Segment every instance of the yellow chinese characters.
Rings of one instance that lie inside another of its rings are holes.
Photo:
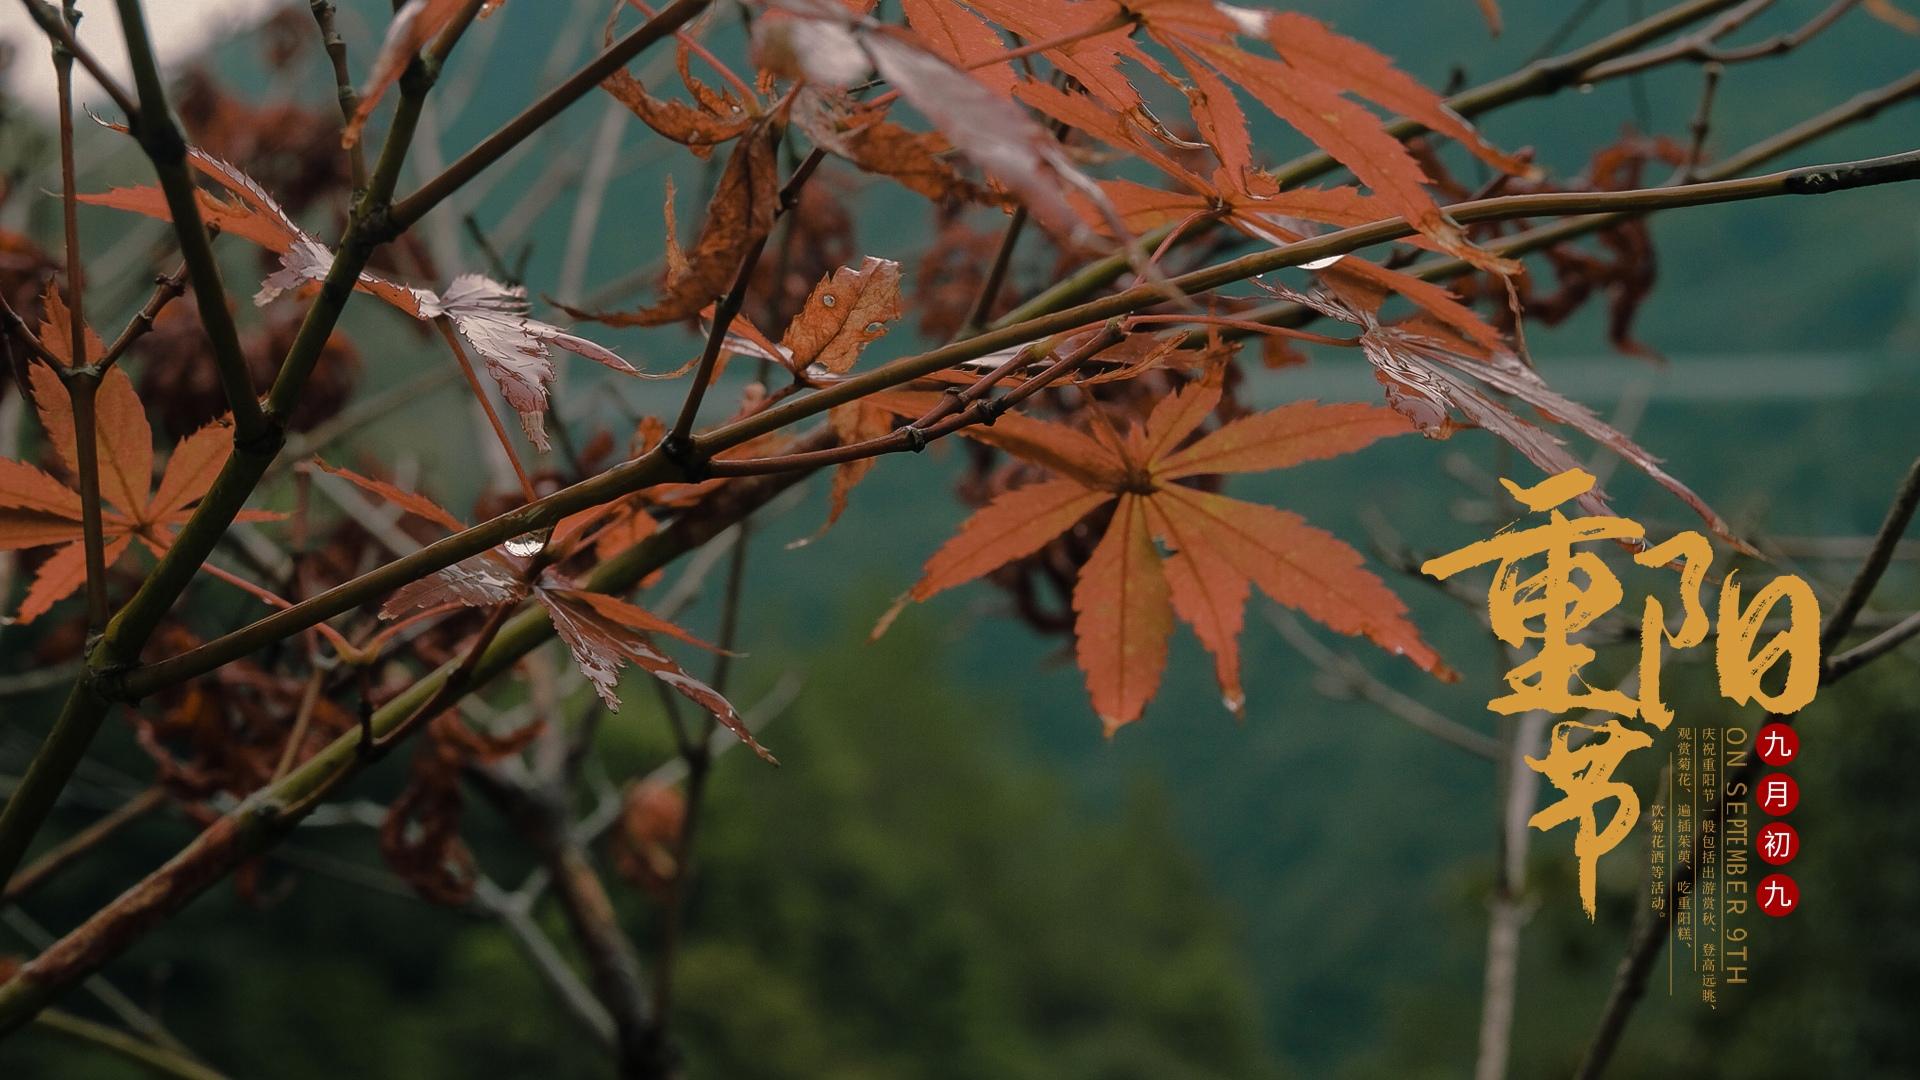
[[[1593,491],[1595,478],[1575,468],[1526,489],[1504,479],[1500,482],[1528,511],[1548,513],[1547,523],[1529,528],[1512,528],[1422,564],[1422,572],[1442,580],[1480,565],[1496,565],[1488,600],[1491,629],[1509,647],[1535,646],[1531,657],[1504,675],[1509,692],[1489,702],[1489,710],[1505,715],[1536,711],[1557,715],[1583,709],[1589,718],[1561,721],[1552,728],[1545,757],[1525,759],[1563,794],[1560,800],[1533,815],[1529,825],[1545,831],[1575,821],[1580,895],[1589,918],[1596,913],[1596,861],[1628,836],[1639,815],[1641,801],[1631,785],[1613,775],[1628,752],[1652,745],[1652,735],[1625,722],[1633,718],[1664,732],[1675,717],[1660,695],[1661,662],[1666,648],[1686,649],[1702,644],[1710,626],[1700,595],[1714,554],[1705,535],[1687,531],[1648,547],[1643,526],[1626,518],[1598,515],[1569,518],[1560,507]],[[1736,572],[1729,571],[1720,589],[1716,659],[1721,693],[1739,704],[1756,700],[1776,714],[1792,713],[1811,701],[1819,680],[1819,613],[1812,591],[1799,577],[1776,577],[1742,610]],[[1623,584],[1598,555],[1579,546],[1608,540],[1635,548],[1634,562],[1649,568],[1667,567],[1678,573],[1679,626],[1669,630],[1666,608],[1659,597],[1647,596],[1642,612],[1637,691],[1594,689],[1581,674],[1596,652],[1574,637],[1624,601]],[[1787,606],[1786,622],[1761,644],[1768,618],[1783,601]],[[1787,672],[1780,690],[1769,692],[1762,679],[1784,661]],[[1522,564],[1537,560],[1541,565],[1530,571]],[[1602,822],[1603,805],[1613,804]]]

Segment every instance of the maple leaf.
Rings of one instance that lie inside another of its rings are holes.
[[[1018,88],[1019,97],[1042,113],[1152,163],[1187,188],[1189,193],[1168,191],[1123,179],[1102,181],[1101,187],[1127,229],[1140,230],[1215,217],[1254,238],[1277,246],[1301,240],[1312,232],[1308,222],[1349,228],[1396,215],[1386,200],[1350,186],[1279,190],[1271,178],[1252,169],[1245,149],[1245,121],[1233,106],[1231,123],[1211,135],[1216,148],[1242,146],[1240,155],[1223,154],[1224,164],[1208,179],[1195,174],[1143,136],[1141,126],[1103,109],[1086,94],[1069,94],[1051,85],[1025,84]],[[1489,348],[1505,347],[1501,333],[1440,286],[1350,255],[1321,270],[1325,276],[1358,278],[1400,293],[1442,322]],[[1409,242],[1443,253],[1456,248],[1418,235]],[[1231,92],[1217,86],[1217,98],[1231,103]],[[1196,108],[1196,117],[1220,114]],[[1226,138],[1225,129],[1238,131],[1238,138]],[[1195,68],[1196,78],[1207,69]]]
[[[788,325],[780,341],[792,368],[802,369],[815,364],[828,373],[839,375],[849,370],[862,350],[887,332],[888,324],[901,316],[900,290],[901,268],[897,262],[867,255],[859,267],[842,267],[817,283],[800,311]]]
[[[1029,115],[991,86],[959,68],[907,31],[851,17],[844,7],[821,0],[775,0],[773,12],[755,25],[755,42],[764,64],[777,73],[796,76],[816,85],[844,88],[873,70],[963,154],[1026,206],[1034,221],[1070,248],[1088,245],[1099,233],[1066,196],[1078,191],[1097,207],[1105,207],[1099,188],[1074,165],[1056,138]]]
[[[105,567],[114,566],[136,540],[156,555],[163,554],[173,539],[173,529],[186,521],[233,451],[231,425],[224,417],[201,428],[175,445],[157,487],[152,486],[154,455],[151,427],[129,377],[117,367],[107,370],[95,392],[95,425]],[[19,623],[30,622],[86,582],[82,502],[78,491],[38,468],[20,461],[0,459],[0,551],[61,545],[41,566],[14,618]],[[75,423],[66,387],[51,367],[35,362],[28,371],[34,404],[55,453],[68,475],[79,476]],[[51,285],[43,306],[42,342],[56,358],[70,364],[72,353],[67,308]],[[100,356],[105,350],[91,328],[86,329],[89,356]],[[275,520],[279,515],[243,510],[236,521]]]
[[[1222,399],[1217,374],[1158,402],[1143,427],[1099,436],[1013,414],[962,434],[1048,468],[1059,477],[1009,490],[970,517],[932,557],[906,599],[920,601],[1029,555],[1111,503],[1112,516],[1074,588],[1076,654],[1094,707],[1109,734],[1138,718],[1158,688],[1175,615],[1190,625],[1213,657],[1224,702],[1237,715],[1243,708],[1238,641],[1251,588],[1342,633],[1363,636],[1442,679],[1454,676],[1407,618],[1405,606],[1349,545],[1289,512],[1202,491],[1183,482],[1196,477],[1266,471],[1341,455],[1413,429],[1401,415],[1376,405],[1299,402],[1223,424],[1188,444]],[[891,399],[902,412],[932,406],[933,395],[900,394]]]
[[[549,565],[529,580],[530,561],[501,546],[481,553],[398,588],[382,605],[380,618],[395,619],[410,613],[446,606],[489,607],[534,599],[545,609],[555,630],[607,709],[618,712],[621,704],[616,690],[620,667],[629,661],[706,711],[765,760],[775,762],[725,696],[690,673],[652,644],[651,635],[662,634],[710,651],[715,648],[672,623],[614,596],[582,590]],[[415,516],[456,532],[465,527],[457,517],[422,494],[401,490],[388,483],[315,460],[320,469],[347,480]],[[564,546],[581,539],[587,524],[609,515],[614,508],[605,505],[577,513],[557,522],[546,544]]]
[[[1328,278],[1330,290],[1301,293],[1276,283],[1259,282],[1267,291],[1363,329],[1359,343],[1384,389],[1387,402],[1429,437],[1446,438],[1458,426],[1482,427],[1508,443],[1549,476],[1580,466],[1556,435],[1516,414],[1488,390],[1524,401],[1547,421],[1567,425],[1612,450],[1686,503],[1714,532],[1748,553],[1753,550],[1697,494],[1662,468],[1657,458],[1582,405],[1553,391],[1533,369],[1508,350],[1463,338],[1451,327],[1423,317],[1388,325],[1378,315],[1385,288],[1356,278]],[[1612,514],[1605,494],[1598,485],[1579,498],[1579,504],[1588,514]],[[1456,411],[1464,418],[1464,425],[1452,419]]]
[[[1010,63],[1001,58],[1008,48],[1000,34],[978,15],[953,0],[903,0],[902,9],[908,23],[928,49],[957,68],[967,70],[975,79],[1004,95],[1010,95],[1018,77]]]
[[[390,803],[378,832],[378,847],[387,865],[427,901],[455,907],[469,903],[479,879],[474,857],[459,833],[462,804],[461,788],[465,770],[472,765],[496,762],[526,750],[546,729],[545,721],[535,720],[515,730],[497,734],[476,730],[462,721],[458,713],[450,710],[431,719],[411,765],[408,782]]]
[[[821,278],[775,345],[745,316],[736,317],[724,341],[727,351],[777,363],[805,380],[816,381],[847,373],[865,348],[885,334],[902,313],[900,294],[901,268],[897,262],[867,255],[858,267],[844,266]],[[829,410],[829,424],[844,445],[883,435],[895,426],[892,412],[884,404],[865,398]],[[830,494],[828,517],[820,531],[796,544],[802,545],[816,539],[837,521],[846,508],[851,491],[878,462],[869,458],[844,463],[836,469]]]
[[[1238,192],[1254,181],[1247,121],[1228,83],[1235,84],[1355,174],[1396,215],[1404,216],[1437,246],[1487,269],[1510,272],[1514,266],[1472,245],[1426,190],[1431,180],[1380,118],[1347,96],[1358,97],[1407,116],[1456,141],[1504,172],[1527,173],[1525,163],[1492,147],[1434,93],[1400,71],[1382,54],[1304,15],[1253,10],[1207,0],[1139,0],[1123,5],[1102,0],[1070,6],[1031,5],[1015,0],[970,0],[969,5],[1029,41],[1063,41],[1041,52],[1116,120],[1161,133],[1142,95],[1121,70],[1122,61],[1140,67],[1187,95],[1195,123],[1227,173],[1219,188]],[[1135,23],[1174,56],[1186,78],[1181,79],[1127,36]],[[1017,96],[1031,104],[1050,89],[1028,81],[1015,87]],[[1254,54],[1239,46],[1241,38],[1254,38],[1272,46],[1278,57]]]
[[[416,319],[427,321],[445,317],[485,361],[486,369],[517,414],[530,441],[543,452],[550,448],[544,429],[547,389],[553,378],[552,347],[563,349],[619,372],[643,378],[668,378],[680,373],[643,373],[607,348],[532,317],[524,287],[503,285],[477,273],[456,275],[444,293],[402,284],[370,272],[361,272],[354,286]],[[265,278],[253,301],[262,307],[289,290],[316,286],[324,281],[334,262],[333,252],[298,226],[273,197],[243,171],[195,147],[187,148],[193,168],[222,186],[229,199],[196,188],[203,216],[223,232],[242,237],[280,255],[280,267]],[[158,186],[141,186],[77,196],[78,200],[170,221],[164,194]]]

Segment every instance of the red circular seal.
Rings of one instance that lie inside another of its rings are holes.
[[[1772,865],[1783,865],[1795,859],[1800,852],[1799,838],[1796,830],[1784,821],[1774,821],[1767,824],[1758,832],[1754,847],[1759,858]]]
[[[1777,721],[1761,726],[1754,740],[1755,751],[1762,761],[1772,766],[1782,766],[1790,764],[1796,759],[1799,747],[1799,736],[1791,726]]]
[[[1789,813],[1796,808],[1799,800],[1798,785],[1790,775],[1783,773],[1769,773],[1757,782],[1753,796],[1760,809],[1768,815],[1778,817]]]
[[[1783,873],[1772,873],[1761,879],[1756,891],[1756,902],[1762,911],[1771,917],[1782,917],[1797,910],[1799,902],[1799,891],[1796,883],[1792,877]]]

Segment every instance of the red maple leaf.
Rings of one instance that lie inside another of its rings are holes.
[[[106,372],[95,393],[95,420],[105,565],[113,567],[136,539],[157,556],[171,545],[175,528],[185,522],[232,452],[233,434],[227,419],[213,421],[179,442],[172,450],[157,488],[152,486],[154,456],[151,427],[129,377],[117,367]],[[81,495],[74,487],[28,463],[0,458],[0,551],[62,545],[39,569],[14,620],[31,622],[86,581]],[[28,371],[36,410],[56,454],[68,475],[79,476],[74,416],[66,387],[54,369],[37,362]],[[68,311],[56,287],[48,287],[40,338],[47,351],[70,365],[72,350]],[[98,357],[107,351],[90,328],[87,332],[87,356]],[[235,521],[273,520],[278,514],[243,510]]]
[[[1196,477],[1273,470],[1353,452],[1381,438],[1411,432],[1411,424],[1390,409],[1370,405],[1297,402],[1225,424],[1183,447],[1221,401],[1218,377],[1197,382],[1157,405],[1144,425],[1121,435],[1108,429],[1089,433],[1013,414],[963,433],[1045,467],[1058,477],[1008,491],[974,514],[932,558],[907,598],[919,601],[1029,555],[1110,503],[1112,518],[1079,576],[1073,597],[1077,654],[1094,707],[1109,733],[1138,717],[1159,686],[1175,615],[1189,624],[1213,656],[1224,701],[1237,714],[1244,704],[1237,643],[1251,587],[1341,633],[1363,636],[1443,679],[1453,675],[1406,617],[1405,606],[1351,546],[1289,512],[1205,491],[1186,482]],[[903,413],[932,404],[930,395],[900,394],[889,398]]]

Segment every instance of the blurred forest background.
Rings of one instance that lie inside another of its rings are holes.
[[[1324,678],[1256,615],[1247,636],[1247,722],[1224,714],[1199,646],[1179,637],[1165,687],[1143,721],[1106,741],[1061,645],[1004,616],[1004,596],[974,587],[912,612],[877,646],[865,631],[965,512],[948,491],[959,461],[950,450],[881,464],[834,532],[791,551],[822,520],[824,484],[757,524],[738,699],[789,701],[765,733],[783,768],[728,754],[716,776],[681,990],[693,1075],[724,1077],[1456,1077],[1473,1061],[1499,795],[1496,770],[1360,702],[1320,693]],[[1613,353],[1598,310],[1528,337],[1554,386],[1617,420],[1790,569],[1832,587],[1853,569],[1808,539],[1869,535],[1920,440],[1920,204],[1898,184],[1833,198],[1708,207],[1655,220],[1662,279],[1638,326],[1665,364]],[[430,909],[380,868],[371,830],[348,823],[303,829],[261,872],[262,911],[221,887],[109,973],[198,1051],[238,1076],[586,1076],[598,1061],[493,920]],[[1907,763],[1920,760],[1920,667],[1910,652],[1823,696],[1804,718],[1799,916],[1756,927],[1753,983],[1707,1009],[1684,970],[1642,1006],[1615,1075],[1906,1077],[1920,1060],[1911,973],[1920,968],[1920,874]],[[589,98],[465,206],[542,297],[626,304],[661,246],[660,191],[671,155],[609,100]],[[1585,1044],[1642,893],[1645,824],[1603,864],[1598,924],[1579,916],[1569,832],[1535,834],[1513,1075],[1564,1076]],[[1399,439],[1362,457],[1289,471],[1253,496],[1291,506],[1359,544],[1388,529],[1419,554],[1448,550],[1514,516],[1485,496],[1484,477],[1517,468],[1486,436],[1468,432],[1443,445]],[[1493,41],[1468,1],[1324,0],[1294,4],[1385,50],[1432,85],[1472,84],[1522,65],[1580,8],[1582,42],[1641,13],[1635,0],[1506,6],[1507,32]],[[412,165],[426,169],[483,133],[598,40],[602,5],[511,3],[474,31]],[[1915,67],[1920,42],[1854,18],[1785,60],[1728,71],[1708,151],[1727,153]],[[1695,74],[1676,71],[1506,108],[1481,122],[1496,144],[1529,147],[1567,173],[1625,126],[1683,138],[1699,92]],[[484,481],[465,396],[446,380],[336,454],[410,463],[425,488],[464,511]],[[1466,679],[1446,688],[1365,657],[1379,676],[1466,725],[1497,732],[1485,705],[1503,663],[1469,612],[1402,578],[1423,629]],[[186,822],[158,818],[0,922],[0,953],[28,950],[37,925],[62,931],[186,836]],[[206,57],[206,76],[253,107],[288,99],[328,106],[325,67],[310,35],[276,71],[256,34],[241,31]],[[10,97],[0,155],[13,180],[5,225],[51,238],[59,215],[45,115]],[[17,771],[50,715],[58,690],[26,691],[43,634],[0,626],[0,772]],[[572,367],[556,397],[572,431],[625,430],[680,394]],[[363,302],[345,317],[362,355],[362,393],[406,384],[446,358]],[[932,233],[920,203],[877,180],[856,190],[865,223],[854,252],[912,260]],[[142,788],[151,769],[123,726],[108,728],[74,791],[70,828]],[[165,226],[91,209],[83,219],[100,267],[124,267],[121,311],[138,303]],[[0,1045],[0,1076],[119,1078],[128,1066],[34,1029]],[[659,718],[642,695],[604,726],[597,766],[616,782],[657,765],[667,743]],[[1373,400],[1378,387],[1351,358],[1260,377],[1248,400]],[[1781,166],[1911,149],[1917,104],[1798,152]],[[107,133],[85,131],[78,145],[89,190],[142,176],[145,160]],[[1622,472],[1612,479],[1621,509],[1660,536],[1687,523],[1652,485]],[[1682,724],[1736,720],[1694,664],[1671,678]],[[524,874],[485,808],[472,808],[467,834],[490,877],[511,883]],[[670,331],[601,337],[654,369],[676,366],[698,346]],[[363,59],[385,23],[385,3],[344,4],[342,27]],[[51,81],[42,41],[15,33],[8,85]],[[439,214],[427,230],[436,252],[481,269],[457,215]],[[1800,24],[1821,3],[1790,2],[1754,25],[1753,36]],[[1908,551],[1879,603],[1920,603]],[[359,785],[376,796],[401,782],[399,759]],[[637,888],[619,899],[634,926],[651,916]],[[602,197],[590,164],[614,138]],[[1649,787],[1666,746],[1634,762]],[[696,631],[714,619],[710,600],[682,618]],[[1019,280],[1045,282],[1052,267],[1035,257]],[[1297,148],[1270,131],[1273,160]]]

